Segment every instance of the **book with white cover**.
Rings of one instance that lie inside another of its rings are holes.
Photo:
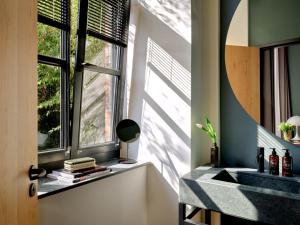
[[[73,165],[64,164],[64,167],[65,169],[70,171],[73,172],[77,170],[85,169],[90,168],[92,168],[96,166],[95,162],[88,162],[84,163]]]
[[[82,157],[84,158],[79,158],[67,160],[64,161],[64,164],[73,165],[85,163],[90,162],[95,162],[97,161],[93,158],[89,157]]]
[[[68,183],[77,183],[83,180],[84,179],[78,178],[69,178],[63,177],[53,173],[51,173],[46,175],[48,176],[46,177],[62,181]]]

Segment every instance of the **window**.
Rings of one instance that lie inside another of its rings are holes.
[[[90,1],[80,1],[78,40],[78,47],[76,56],[75,77],[75,87],[80,87],[80,91],[74,93],[74,111],[72,147],[72,153],[76,156],[81,156],[92,155],[99,160],[105,160],[106,156],[111,157],[117,156],[119,152],[115,151],[118,147],[118,141],[115,134],[115,126],[121,115],[120,111],[122,100],[121,96],[122,90],[122,62],[124,47],[126,47],[127,41],[129,11],[130,5],[128,0],[116,1],[88,0]]]
[[[68,91],[66,87],[69,80],[69,29],[70,22],[69,15],[69,0],[39,0],[38,3],[38,151],[44,151],[66,149],[68,145],[68,138],[69,126],[68,128],[69,100]]]
[[[90,146],[103,144],[108,143],[113,141],[114,136],[113,135],[115,108],[114,104],[116,97],[116,88],[117,81],[116,77],[109,75],[87,70],[85,70],[83,76],[82,103],[81,102],[80,123],[79,146],[81,148]]]
[[[38,140],[39,160],[41,164],[55,161],[84,156],[92,156],[102,161],[119,156],[118,140],[115,134],[115,126],[121,117],[122,93],[122,77],[123,52],[127,45],[130,4],[130,0],[38,0],[38,113],[39,117],[38,124]]]
[[[41,152],[41,150],[53,149],[57,149],[61,148],[60,136],[61,112],[61,94],[60,90],[61,76],[61,68],[59,67],[40,63],[38,66],[38,104],[38,115],[39,113],[38,122],[38,148]]]

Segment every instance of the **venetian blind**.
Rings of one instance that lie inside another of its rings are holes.
[[[70,19],[69,12],[69,0],[38,0],[38,5],[37,3],[38,11],[38,21],[61,29],[67,29],[69,26]]]
[[[129,20],[130,10],[130,0],[89,0],[88,5],[87,33],[92,36],[97,37],[104,40],[109,42],[123,47],[127,47],[128,33]]]

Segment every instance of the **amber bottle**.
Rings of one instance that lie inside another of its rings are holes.
[[[271,155],[269,157],[269,173],[273,175],[279,175],[279,157],[276,153],[276,152],[275,148],[270,148],[273,149]]]
[[[288,149],[283,149],[287,152],[285,152],[285,156],[282,159],[282,176],[290,177],[293,176],[293,158],[291,157]]]

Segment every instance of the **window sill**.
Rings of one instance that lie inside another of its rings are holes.
[[[117,161],[113,161],[106,164],[106,165],[110,167],[112,170],[109,174],[101,175],[103,176],[96,177],[76,183],[72,184],[48,178],[43,178],[39,180],[38,200],[67,190],[68,190],[96,181],[100,180],[122,173],[141,167],[149,164],[149,162],[140,162],[133,164],[118,164]]]

